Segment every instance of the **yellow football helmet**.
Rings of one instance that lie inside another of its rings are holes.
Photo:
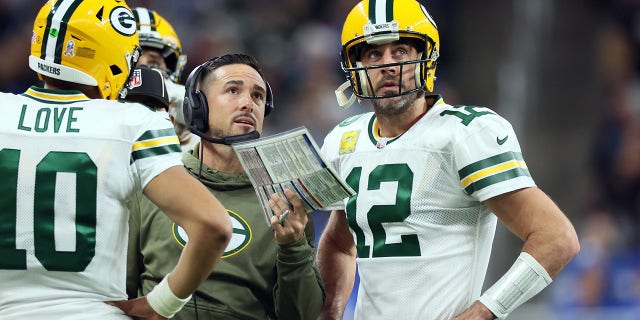
[[[143,48],[147,47],[154,48],[160,51],[167,66],[167,70],[163,70],[172,81],[178,82],[181,76],[187,61],[187,57],[184,53],[177,35],[170,23],[156,12],[142,7],[132,8],[137,22],[140,44]]]
[[[341,42],[342,46],[341,55],[341,66],[348,80],[336,92],[341,107],[348,107],[355,99],[354,95],[348,100],[343,92],[350,85],[353,89],[353,94],[359,98],[374,99],[403,95],[423,90],[433,93],[436,66],[440,47],[439,37],[436,24],[425,8],[415,0],[362,0],[351,10],[346,19],[342,31]],[[400,91],[396,94],[381,96],[368,92],[368,70],[378,68],[387,67],[392,65],[398,65],[402,68],[411,65],[416,65],[416,89],[405,91]],[[401,39],[401,38],[414,40],[420,55],[419,59],[400,63],[364,67],[360,62],[359,51],[366,44],[376,45],[390,43]]]
[[[29,67],[40,75],[84,85],[97,86],[102,98],[109,99],[123,98],[126,93],[126,85],[140,53],[134,15],[124,1],[112,0],[87,0],[83,1],[61,0],[59,1],[46,1],[36,17],[34,24],[31,42],[31,54],[29,58]]]

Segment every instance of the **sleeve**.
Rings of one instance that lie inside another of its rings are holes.
[[[140,180],[141,187],[143,190],[150,181],[163,171],[174,166],[182,166],[181,159],[181,148],[173,126],[165,113],[161,113],[147,112],[145,115],[148,120],[145,124],[141,126],[142,129],[137,138],[133,143],[131,153],[131,163]]]
[[[320,314],[325,298],[325,293],[315,261],[314,236],[314,228],[312,216],[310,213],[309,218],[305,231],[305,237],[294,243],[278,246],[278,255],[276,260],[277,276],[277,282],[274,288],[274,293],[277,318],[282,319],[316,319]]]
[[[325,163],[339,175],[341,176],[340,170],[338,151],[338,147],[335,143],[337,134],[336,135],[337,128],[334,128],[325,138],[322,146],[320,150],[320,153],[323,159],[328,163]],[[325,211],[340,210],[345,210],[344,201],[339,201],[320,209]]]
[[[535,186],[535,183],[524,160],[515,132],[507,120],[495,114],[489,116],[479,117],[463,129],[458,131],[454,134],[453,149],[455,164],[461,186],[465,193],[481,202],[498,195],[523,188]]]

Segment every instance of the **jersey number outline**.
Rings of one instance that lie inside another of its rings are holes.
[[[33,239],[35,256],[48,271],[83,272],[95,255],[96,235],[97,167],[88,154],[81,152],[65,152],[51,151],[45,155],[35,168],[34,200],[33,207]],[[21,151],[14,149],[1,149],[0,154],[0,190],[0,256],[0,269],[23,270],[27,268],[27,260],[26,249],[17,249],[17,220],[18,184],[19,164]],[[55,221],[54,208],[57,174],[58,172],[74,173],[76,180],[76,206],[75,227],[76,247],[75,251],[57,251],[55,244]]]
[[[404,256],[420,256],[421,252],[418,238],[416,234],[404,234],[400,236],[401,242],[397,243],[386,243],[387,236],[383,224],[393,222],[402,222],[412,213],[410,204],[414,174],[407,164],[387,164],[379,165],[368,175],[367,190],[379,190],[382,182],[397,182],[396,201],[394,205],[373,205],[370,210],[366,213],[368,225],[373,234],[373,250],[370,250],[370,245],[366,243],[364,233],[356,221],[356,208],[359,191],[359,183],[362,176],[362,167],[354,167],[346,179],[347,183],[357,194],[349,198],[346,207],[348,224],[356,235],[356,242],[357,254],[359,258],[368,258]]]

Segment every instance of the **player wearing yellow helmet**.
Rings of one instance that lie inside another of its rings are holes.
[[[142,53],[137,65],[144,65],[161,70],[167,78],[166,85],[170,100],[170,105],[169,112],[174,123],[175,130],[179,138],[183,151],[187,151],[193,148],[200,139],[191,133],[188,129],[185,123],[184,116],[182,112],[185,89],[183,85],[179,83],[181,77],[188,57],[184,53],[179,39],[172,25],[164,18],[155,11],[141,7],[135,7],[133,11],[136,20]]]
[[[327,292],[322,319],[341,319],[354,282],[356,264],[360,277],[355,315],[356,319],[391,319],[400,316],[407,319],[483,319],[502,318],[547,286],[579,250],[578,239],[571,223],[549,197],[536,186],[524,160],[514,130],[507,121],[488,108],[472,106],[453,106],[446,104],[442,96],[434,94],[435,71],[440,45],[437,26],[423,5],[414,0],[362,0],[347,15],[342,34],[341,65],[348,81],[336,91],[340,104],[345,107],[357,99],[367,99],[372,105],[374,111],[349,118],[338,125],[325,138],[322,153],[357,194],[335,206],[319,244],[318,264]],[[481,291],[488,264],[498,218],[517,236],[524,240],[522,251],[511,269],[481,296]],[[355,95],[347,99],[343,92],[350,85]]]
[[[170,121],[140,104],[114,100],[125,96],[131,73],[139,54],[138,38],[133,14],[123,0],[60,0],[45,2],[36,17],[31,38],[29,65],[44,82],[43,88],[33,86],[21,95],[0,93],[4,114],[0,119],[0,192],[3,196],[0,202],[0,284],[0,319],[131,319],[127,315],[148,319],[169,318],[181,308],[218,260],[230,238],[231,224],[223,206],[198,181],[187,174],[181,165],[178,141]],[[126,301],[125,280],[128,211],[126,205],[134,194],[143,193],[186,230],[190,238],[198,238],[184,248],[180,265],[145,297]],[[183,193],[166,193],[167,189],[176,187],[190,192]]]
[[[168,21],[161,16],[155,11],[140,7],[135,7],[133,12],[137,22],[138,33],[140,41],[140,45],[143,49],[143,55],[138,63],[158,68],[165,72],[166,76],[175,82],[179,81],[186,63],[187,57],[184,53],[179,39],[174,29]]]

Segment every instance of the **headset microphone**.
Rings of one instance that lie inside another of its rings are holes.
[[[221,138],[214,138],[207,135],[203,132],[194,127],[189,127],[190,131],[205,140],[212,143],[230,145],[234,143],[242,142],[252,140],[259,139],[260,135],[257,131],[253,131],[248,133],[237,135],[229,136]]]

